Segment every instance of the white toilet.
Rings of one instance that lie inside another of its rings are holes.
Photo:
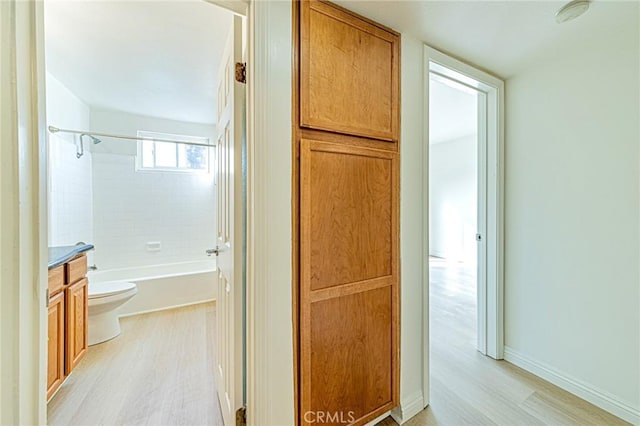
[[[123,281],[91,282],[90,280],[88,292],[88,343],[90,346],[104,342],[113,338],[119,335],[121,331],[117,308],[133,297],[137,292],[137,287],[135,283]]]

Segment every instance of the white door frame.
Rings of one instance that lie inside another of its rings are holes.
[[[0,2],[0,19],[3,36],[0,60],[0,86],[3,94],[2,107],[0,163],[2,240],[0,267],[0,340],[3,350],[0,359],[0,424],[46,424],[46,316],[43,309],[47,284],[47,139],[45,110],[44,35],[43,2],[14,1]],[[294,424],[293,335],[292,327],[271,327],[271,323],[291,323],[291,214],[290,210],[291,144],[291,3],[238,0],[206,0],[247,17],[247,72],[248,206],[249,214],[247,228],[247,424]]]
[[[483,248],[478,252],[484,255],[479,259],[478,294],[478,350],[494,359],[502,359],[504,355],[504,313],[503,309],[504,293],[503,265],[504,247],[504,106],[504,82],[500,79],[430,47],[425,44],[424,65],[424,106],[425,116],[429,118],[429,73],[433,71],[445,77],[478,90],[479,117],[486,116],[486,122],[479,122],[478,145],[478,162],[486,160],[487,168],[486,173],[479,174],[479,198],[486,199],[486,208],[480,202],[478,220],[478,232],[482,237]],[[424,265],[423,276],[427,286],[424,295],[423,318],[425,330],[424,349],[425,362],[424,375],[424,394],[429,396],[429,339],[428,335],[429,319],[429,216],[429,199],[428,195],[429,181],[429,128],[427,124],[424,137],[425,145],[423,163],[423,184],[427,192],[424,202],[424,228],[423,253]]]
[[[2,33],[0,55],[0,88],[3,96],[0,102],[0,196],[0,318],[0,344],[2,351],[0,358],[0,424],[43,424],[45,420],[46,376],[46,329],[45,290],[47,286],[47,151],[44,95],[38,90],[44,87],[44,22],[42,2],[0,1],[0,28]]]
[[[250,1],[249,28],[253,49],[249,50],[250,63],[247,70],[249,99],[248,118],[248,154],[247,291],[247,419],[249,425],[295,425],[292,284],[292,183],[292,104],[293,58],[291,53],[293,36],[292,19],[292,1]]]

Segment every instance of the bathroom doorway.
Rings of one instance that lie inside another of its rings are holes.
[[[61,376],[49,388],[48,424],[98,423],[119,424],[151,419],[158,423],[229,424],[244,402],[243,327],[245,213],[246,151],[245,92],[235,67],[245,62],[245,17],[208,2],[164,2],[149,4],[133,2],[67,2],[50,0],[44,4],[47,97],[47,123],[49,127],[49,247],[75,247],[79,241],[94,247],[73,260],[84,263],[88,279],[85,320],[89,346],[72,372],[65,363],[67,341],[60,345]],[[230,255],[232,276],[227,275],[221,288],[218,255]],[[122,328],[97,337],[94,331],[103,329],[96,318],[105,319],[109,307],[110,320]]]

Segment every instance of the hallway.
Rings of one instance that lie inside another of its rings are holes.
[[[429,407],[405,424],[411,426],[444,425],[448,426],[477,425],[624,425],[628,423],[573,395],[505,361],[496,361],[480,354],[475,348],[476,334],[475,330],[476,318],[474,271],[465,265],[432,258],[430,262],[430,374],[431,382]],[[389,418],[381,422],[382,426],[396,425],[394,421]]]

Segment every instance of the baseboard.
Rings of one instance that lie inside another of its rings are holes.
[[[598,389],[577,379],[571,377],[541,362],[535,360],[511,348],[505,346],[504,351],[504,359],[509,362],[552,383],[557,386],[585,400],[622,419],[635,425],[640,425],[640,410],[631,406],[626,403],[621,401],[607,392]]]
[[[364,425],[365,426],[372,426],[376,425],[383,420],[389,416],[391,412],[390,411],[381,415],[369,422]]]
[[[423,410],[425,406],[422,391],[416,393],[402,401],[400,405],[392,410],[391,413],[392,418],[400,425],[404,424],[410,419],[415,416]]]
[[[191,306],[207,303],[214,302],[217,300],[215,299],[208,299],[206,300],[202,300],[183,304],[177,305],[168,306],[155,309],[148,310],[137,312],[128,313],[123,315],[119,315],[119,318],[123,318],[140,315],[157,312],[175,309]]]

